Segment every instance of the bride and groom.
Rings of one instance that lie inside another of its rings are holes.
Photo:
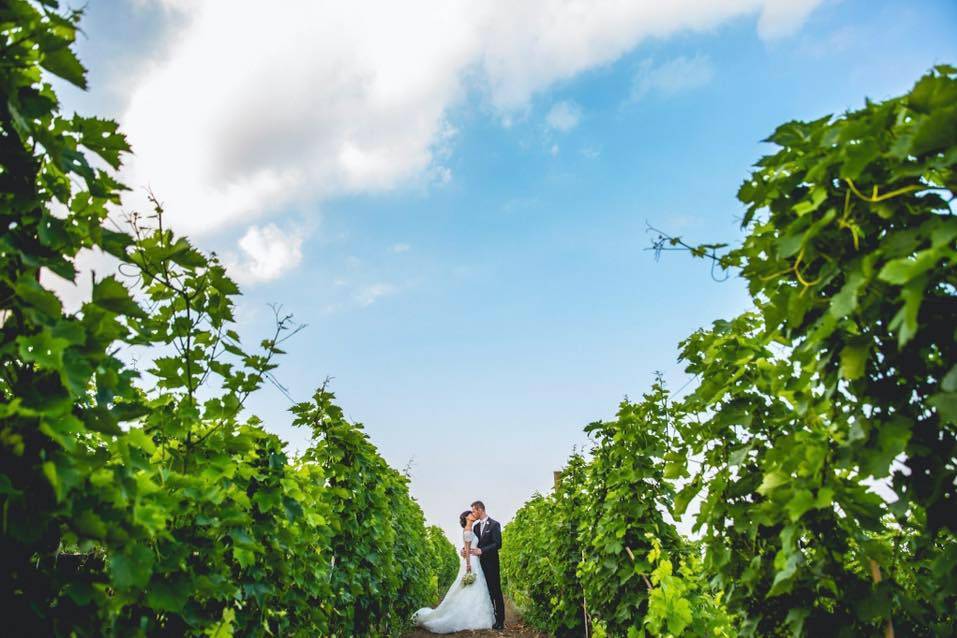
[[[479,629],[503,629],[505,610],[500,578],[499,551],[502,544],[501,526],[498,522],[488,517],[483,502],[477,501],[471,504],[471,509],[460,514],[460,523],[463,529],[463,547],[461,551],[464,560],[456,578],[438,607],[420,609],[413,617],[416,624],[434,633],[449,633],[459,631]]]

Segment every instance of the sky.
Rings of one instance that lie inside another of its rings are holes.
[[[737,241],[742,210],[734,195],[756,159],[772,149],[760,141],[785,120],[817,118],[902,93],[935,63],[957,63],[957,5],[950,1],[892,2],[881,0],[676,0],[669,2],[348,2],[209,0],[89,0],[78,50],[91,75],[89,92],[58,86],[65,110],[116,118],[134,146],[121,178],[134,188],[123,209],[142,209],[147,186],[164,202],[170,224],[205,250],[217,251],[244,289],[238,312],[240,334],[252,345],[268,334],[275,302],[307,327],[288,344],[276,375],[296,401],[307,400],[327,376],[348,417],[361,423],[391,465],[411,470],[411,488],[428,518],[456,538],[458,514],[477,498],[504,524],[535,491],[545,491],[571,451],[589,447],[582,426],[614,415],[619,400],[646,392],[658,370],[676,391],[690,380],[677,360],[677,343],[694,330],[747,309],[749,300],[739,278],[716,283],[705,264],[676,253],[653,257],[649,224],[694,242]],[[250,400],[249,408],[296,451],[307,445],[307,433],[292,428],[288,397],[268,386]],[[60,286],[65,301],[86,291]],[[88,268],[103,264],[94,254],[84,259]]]

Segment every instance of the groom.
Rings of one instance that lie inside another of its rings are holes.
[[[499,553],[502,543],[501,527],[498,522],[488,517],[483,501],[474,501],[471,506],[471,510],[477,521],[473,526],[473,531],[478,539],[475,547],[471,549],[471,554],[479,556],[480,563],[486,579],[487,585],[494,609],[495,621],[493,628],[499,630],[504,629],[505,605],[501,587]]]

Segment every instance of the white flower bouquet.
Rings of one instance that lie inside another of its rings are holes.
[[[462,586],[465,587],[470,586],[474,584],[476,580],[476,575],[471,571],[466,573],[463,577],[461,581]]]

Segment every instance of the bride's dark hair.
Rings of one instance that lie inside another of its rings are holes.
[[[462,528],[465,528],[467,523],[467,517],[471,514],[471,510],[467,510],[461,513],[460,516],[460,524]]]

